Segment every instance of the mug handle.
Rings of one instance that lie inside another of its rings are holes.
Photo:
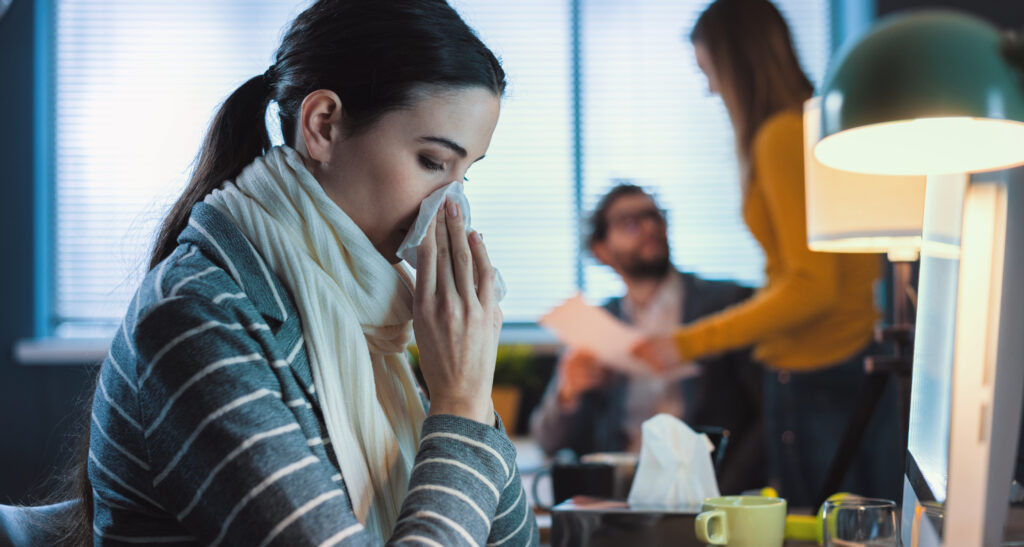
[[[552,506],[542,505],[538,496],[538,485],[541,481],[542,477],[551,475],[551,467],[549,466],[541,470],[534,474],[531,486],[531,492],[535,507],[545,511],[551,511]]]
[[[713,545],[727,545],[727,539],[726,512],[719,510],[713,510],[700,513],[695,520],[695,532],[699,541]],[[720,521],[717,525],[713,522],[717,520]]]

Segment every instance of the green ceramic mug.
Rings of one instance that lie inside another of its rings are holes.
[[[695,522],[695,530],[698,540],[711,545],[726,545],[730,547],[779,547],[783,545],[787,506],[785,499],[759,496],[726,496],[705,499]]]

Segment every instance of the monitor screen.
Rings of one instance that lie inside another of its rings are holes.
[[[919,500],[945,502],[949,462],[949,443],[952,397],[955,326],[958,286],[960,235],[964,189],[962,181],[954,179],[948,184],[930,181],[928,198],[931,202],[925,214],[918,289],[908,447],[908,476]]]

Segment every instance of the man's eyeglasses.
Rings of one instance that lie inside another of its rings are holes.
[[[609,226],[615,229],[631,234],[639,233],[642,227],[644,221],[649,220],[653,222],[657,225],[665,225],[667,214],[666,210],[658,208],[652,208],[634,212],[618,215],[609,219]]]

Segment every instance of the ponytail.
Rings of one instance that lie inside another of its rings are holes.
[[[172,253],[177,245],[177,237],[186,226],[193,207],[226,180],[233,180],[245,167],[271,147],[265,123],[265,111],[270,100],[272,71],[268,70],[266,74],[253,77],[232,93],[224,102],[215,116],[208,130],[186,189],[174,204],[161,226],[148,266],[152,268]]]

